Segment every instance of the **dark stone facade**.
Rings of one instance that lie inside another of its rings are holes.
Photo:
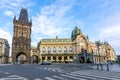
[[[15,63],[13,62],[18,62],[19,61],[21,63],[27,62],[28,64],[30,61],[30,56],[31,42],[31,33],[32,21],[30,20],[29,22],[28,18],[28,14],[27,9],[21,9],[20,15],[17,21],[16,17],[15,15],[13,20],[14,28],[13,32],[12,47],[12,62]]]

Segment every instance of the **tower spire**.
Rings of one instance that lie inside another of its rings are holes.
[[[28,14],[27,9],[23,8],[22,7],[19,18],[19,22],[24,23],[28,23],[29,22],[28,19]]]

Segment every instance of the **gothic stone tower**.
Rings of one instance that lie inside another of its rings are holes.
[[[29,22],[28,18],[28,14],[27,9],[21,9],[20,15],[18,20],[17,20],[15,15],[13,20],[14,28],[13,32],[12,47],[12,60],[13,64],[14,62],[23,63],[29,63],[30,61],[30,56],[31,42],[31,33],[32,21],[30,20]]]

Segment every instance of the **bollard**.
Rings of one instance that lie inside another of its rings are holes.
[[[101,66],[101,70],[103,70],[103,66],[104,65],[100,64]]]
[[[107,71],[109,71],[109,66],[107,62]]]
[[[99,65],[97,63],[97,70],[99,70]]]

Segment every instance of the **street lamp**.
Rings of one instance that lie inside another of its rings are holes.
[[[84,55],[84,63],[87,63],[86,59],[87,55],[87,50],[83,49]]]
[[[108,44],[107,42],[104,42],[105,46],[106,53],[107,61],[107,71],[109,71],[108,59],[108,52],[106,48],[107,48]]]
[[[102,66],[100,57],[99,46],[101,45],[100,41],[96,41],[95,43],[98,49],[99,59],[99,65],[101,66],[101,70],[103,70],[103,66]],[[97,65],[97,69],[99,69],[98,63]]]

